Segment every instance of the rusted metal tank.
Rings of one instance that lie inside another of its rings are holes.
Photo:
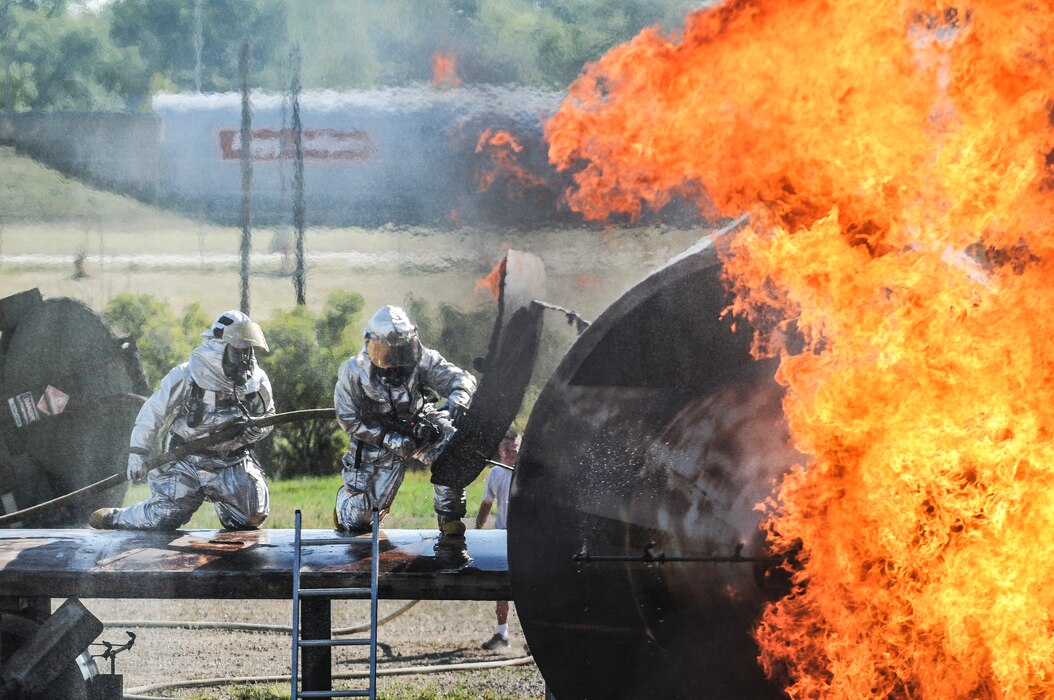
[[[44,299],[36,288],[0,300],[0,422],[0,512],[9,513],[64,495],[119,471],[124,468],[130,431],[144,395],[150,393],[132,341],[119,340],[100,317],[81,302],[67,298]],[[127,485],[122,484],[82,502],[77,501],[20,522],[23,527],[55,527],[83,525],[94,508],[120,505]]]
[[[509,567],[514,598],[527,640],[555,698],[764,698],[782,695],[761,673],[751,630],[765,600],[780,584],[760,530],[756,505],[771,494],[774,481],[801,456],[789,447],[773,361],[755,361],[749,353],[752,330],[724,314],[730,300],[722,284],[720,261],[708,240],[651,275],[608,308],[577,340],[544,388],[530,416],[513,486],[509,516]]]

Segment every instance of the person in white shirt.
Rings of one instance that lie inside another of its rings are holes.
[[[508,504],[514,468],[522,438],[516,432],[510,430],[500,444],[498,450],[500,463],[511,467],[493,466],[488,474],[476,519],[476,529],[483,529],[492,510],[496,512],[495,529],[506,529]],[[497,623],[494,635],[482,644],[482,648],[491,651],[509,647],[508,624],[509,601],[497,601],[495,608]]]

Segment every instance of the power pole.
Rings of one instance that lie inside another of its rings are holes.
[[[295,232],[295,263],[294,282],[297,305],[306,305],[306,285],[304,255],[305,217],[303,152],[302,139],[302,127],[299,106],[301,60],[299,44],[294,42],[291,55],[292,71],[291,100],[292,108],[292,131],[294,150],[294,193],[293,216]]]
[[[202,61],[203,39],[202,0],[195,0],[193,17],[194,19],[194,34],[193,41],[195,52],[195,69],[194,73],[195,83],[195,91],[200,94],[202,90]]]
[[[240,157],[242,180],[242,191],[241,214],[242,232],[240,252],[241,298],[240,310],[246,314],[250,314],[249,287],[249,261],[251,249],[251,198],[252,176],[251,145],[251,124],[252,118],[250,96],[250,61],[251,39],[247,36],[242,47],[239,64],[242,88],[241,145]]]

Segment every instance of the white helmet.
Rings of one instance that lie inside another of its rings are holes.
[[[202,333],[203,337],[216,338],[237,349],[259,348],[267,352],[269,348],[261,328],[245,314],[237,310],[229,310],[218,316],[208,332]]]
[[[402,308],[391,305],[386,305],[377,311],[365,326],[365,350],[372,364],[387,378],[405,381],[410,375],[420,359],[422,351],[416,328]]]

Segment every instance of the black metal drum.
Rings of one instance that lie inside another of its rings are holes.
[[[760,670],[751,629],[779,578],[759,527],[761,513],[754,507],[772,493],[776,479],[802,456],[790,448],[781,408],[782,388],[774,381],[775,361],[755,361],[750,354],[752,330],[724,313],[730,300],[722,283],[720,261],[708,241],[649,276],[608,308],[571,348],[541,394],[531,414],[513,485],[509,516],[509,563],[513,594],[527,641],[555,698],[755,698],[782,697]]]

